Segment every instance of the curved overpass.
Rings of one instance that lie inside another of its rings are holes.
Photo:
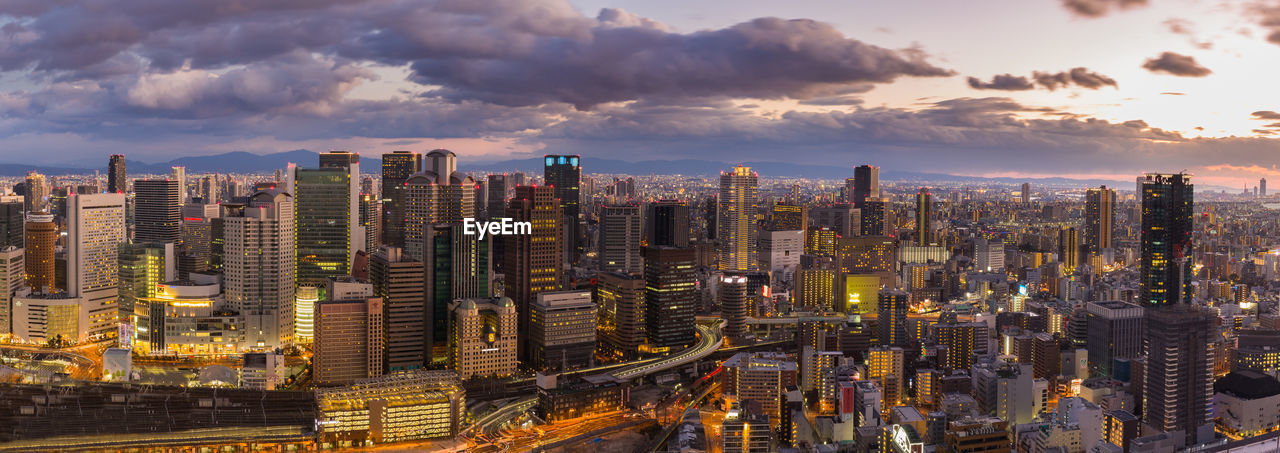
[[[693,347],[686,349],[680,353],[660,360],[642,364],[607,374],[614,381],[623,382],[697,361],[709,355],[721,347],[724,339],[721,330],[725,322],[722,320],[713,324],[699,324],[695,326],[699,334],[699,341]]]
[[[536,395],[520,398],[509,403],[482,417],[475,422],[469,430],[474,430],[479,429],[482,434],[490,435],[497,431],[497,429],[520,414],[531,409],[537,405],[537,396]]]

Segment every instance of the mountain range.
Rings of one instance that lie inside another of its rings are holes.
[[[300,149],[264,155],[240,151],[213,155],[180,157],[166,162],[147,163],[126,159],[126,168],[129,175],[167,174],[172,166],[185,166],[188,174],[211,173],[246,173],[267,172],[285,168],[289,162],[306,166],[313,165],[318,161],[318,152]],[[677,174],[695,176],[714,175],[736,164],[717,161],[691,159],[671,160],[649,160],[633,162],[612,159],[583,158],[584,170],[592,173],[621,174]],[[1095,186],[1103,184],[1124,187],[1134,181],[1057,178],[992,178],[935,173],[882,170],[880,178],[887,181],[899,181],[1019,184],[1023,182],[1060,186]],[[841,166],[817,165],[777,162],[742,162],[766,177],[799,177],[825,179],[843,179],[852,175],[852,169]],[[543,165],[540,156],[520,159],[483,162],[461,162],[459,170],[475,172],[509,172],[522,171],[536,174],[542,171]],[[87,174],[97,170],[105,172],[107,160],[105,156],[100,167],[88,168],[77,165],[41,166],[22,164],[0,164],[0,176],[21,176],[32,170],[51,175]],[[381,166],[377,157],[361,157],[362,171],[367,174],[378,173],[369,169]]]

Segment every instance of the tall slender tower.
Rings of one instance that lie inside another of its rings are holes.
[[[404,228],[404,252],[414,260],[424,260],[426,252],[427,230],[431,225],[443,223],[461,223],[463,219],[474,215],[474,180],[469,176],[456,170],[456,156],[452,151],[437,149],[427,154],[424,169],[408,178],[405,185]]]
[[[412,151],[395,151],[384,155],[381,159],[382,197],[382,243],[391,246],[404,247],[405,195],[405,183],[410,176],[422,170],[422,155]]]
[[[565,257],[568,262],[575,263],[582,251],[582,230],[579,224],[581,220],[579,216],[581,169],[579,165],[580,159],[579,155],[545,155],[544,160],[544,182],[553,187],[555,195],[559,202],[565,217],[564,230],[567,239],[565,243]]]
[[[643,230],[649,246],[669,246],[684,247],[689,245],[691,228],[690,217],[690,208],[686,202],[677,200],[661,200],[647,206],[644,218],[645,224]]]
[[[134,206],[134,243],[169,243],[178,244],[181,240],[182,204],[179,182],[173,179],[139,179],[134,182],[135,201]]]
[[[932,196],[928,189],[922,187],[918,192],[916,196],[916,237],[917,245],[922,246],[927,246],[933,244],[932,217],[933,206],[932,205]]]
[[[1114,190],[1108,189],[1105,185],[1098,188],[1091,188],[1086,192],[1085,219],[1085,244],[1091,253],[1099,253],[1104,249],[1112,248],[1112,239],[1114,228],[1114,208],[1116,200],[1116,194]]]
[[[880,198],[879,175],[879,167],[867,165],[864,165],[854,168],[854,180],[853,203],[855,208],[862,208],[866,198]]]
[[[24,248],[24,222],[25,220],[23,203],[15,201],[13,202],[0,202],[0,249],[10,246]]]
[[[349,275],[357,251],[364,250],[365,233],[360,223],[359,180],[359,154],[342,151],[333,151],[320,154],[320,168],[310,169],[289,165],[285,188],[292,193],[297,254],[297,278],[299,284],[324,285],[328,278]]]
[[[653,351],[677,350],[695,342],[695,324],[694,307],[697,290],[697,278],[696,273],[697,255],[694,249],[687,247],[652,246],[644,248],[645,309],[644,320],[648,345]]]
[[[1074,227],[1064,227],[1059,232],[1059,246],[1058,250],[1061,261],[1068,272],[1072,272],[1079,266],[1080,260],[1080,247],[1078,230]]]
[[[91,321],[88,330],[89,337],[105,337],[115,333],[117,326],[116,306],[119,285],[118,272],[118,246],[127,240],[125,218],[125,194],[97,194],[93,195],[72,195],[68,196],[67,245],[67,292],[71,297],[82,297]]]
[[[1144,181],[1142,196],[1142,243],[1140,267],[1141,303],[1146,306],[1159,306],[1183,303],[1190,299],[1192,272],[1191,251],[1193,227],[1193,186],[1190,181],[1190,175],[1181,174],[1147,174]]]
[[[56,288],[55,265],[55,248],[58,235],[58,228],[53,215],[42,213],[32,213],[27,218],[25,229],[25,256],[26,280],[27,286],[37,293],[53,293]]]
[[[601,270],[607,272],[638,273],[642,271],[640,251],[641,241],[641,224],[640,207],[633,205],[605,205],[600,214],[599,239],[599,257]]]
[[[296,271],[293,196],[277,188],[255,192],[246,205],[224,203],[221,221],[224,244],[223,264],[227,302],[238,311],[244,320],[244,348],[263,350],[285,346],[293,342]]]
[[[559,202],[550,186],[518,186],[513,198],[509,200],[506,215],[518,222],[532,222],[531,234],[509,235],[503,236],[499,239],[505,241],[504,251],[505,295],[513,300],[519,313],[529,313],[530,306],[539,292],[560,290],[562,285],[564,260],[562,223],[564,219]],[[528,316],[519,316],[520,342],[527,341]],[[527,346],[522,346],[520,355],[524,357]]]
[[[128,190],[125,155],[121,154],[112,154],[110,158],[108,166],[108,178],[107,191],[111,193],[126,193]]]
[[[184,205],[187,197],[187,189],[186,168],[183,166],[173,166],[171,169],[171,175],[169,179],[176,180],[179,192],[179,205]]]
[[[373,286],[375,296],[383,299],[384,321],[385,368],[387,372],[411,370],[424,367],[426,358],[425,346],[431,340],[426,334],[425,324],[431,319],[426,314],[423,282],[424,270],[422,262],[409,259],[398,247],[382,247],[372,258],[370,264],[370,282]]]
[[[29,171],[25,180],[25,194],[24,196],[25,208],[27,212],[33,212],[44,211],[46,208],[46,199],[50,196],[49,188],[44,175],[34,171]]]
[[[501,217],[505,215],[505,211],[508,189],[506,174],[488,174],[487,179],[488,185],[487,190],[486,213],[489,218]]]
[[[717,238],[720,242],[719,251],[719,265],[721,270],[749,271],[758,268],[758,228],[756,222],[758,175],[749,168],[741,165],[734,168],[732,172],[722,172],[720,176],[720,187],[716,225],[717,229]]]

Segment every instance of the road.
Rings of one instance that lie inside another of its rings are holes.
[[[480,453],[499,452],[528,452],[544,445],[568,439],[600,429],[614,426],[634,419],[629,411],[615,411],[587,416],[538,426],[528,429],[515,429],[505,431],[502,439],[495,443],[477,445],[467,451]]]

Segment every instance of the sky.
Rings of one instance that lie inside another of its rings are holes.
[[[467,162],[492,161],[551,153],[578,153],[586,157],[626,160],[675,159],[803,163],[982,176],[1129,178],[1146,171],[1188,171],[1207,184],[1242,188],[1262,177],[1280,178],[1280,91],[1271,88],[1280,72],[1280,1],[1137,0],[956,1],[771,0],[185,0],[0,0],[0,162],[91,167],[117,152],[147,163],[230,151],[351,150],[370,156],[394,150],[451,149]]]

